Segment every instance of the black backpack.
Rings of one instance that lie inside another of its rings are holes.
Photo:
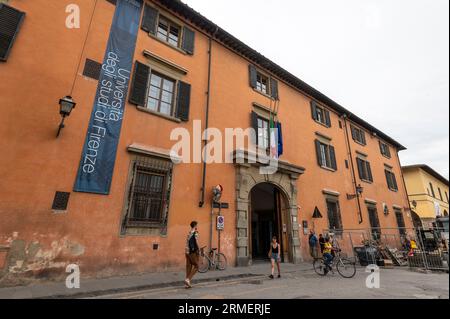
[[[189,241],[189,251],[190,253],[194,253],[198,251],[198,247],[196,239],[195,233],[193,233],[190,238]]]

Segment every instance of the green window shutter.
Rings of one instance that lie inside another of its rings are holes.
[[[255,136],[255,145],[258,145],[258,117],[257,113],[253,112],[251,114],[251,123],[253,130],[254,128]]]
[[[311,111],[312,117],[316,122],[317,120],[317,105],[315,101],[311,101],[310,103],[311,107]]]
[[[6,61],[9,55],[18,33],[21,25],[25,16],[25,13],[17,10],[16,9],[4,4],[0,4],[0,61]]]
[[[276,100],[280,99],[279,98],[278,87],[278,81],[274,80],[276,79],[271,78],[270,80],[271,90],[271,96]]]
[[[249,65],[249,76],[250,86],[255,89],[257,88],[257,71],[255,66],[253,65]]]
[[[158,11],[154,8],[150,6],[147,4],[145,4],[144,11],[143,19],[142,20],[141,29],[154,35],[156,35],[156,26],[158,14]]]
[[[193,55],[194,53],[195,33],[194,31],[186,27],[183,27],[183,34],[182,49],[188,53],[188,54]]]
[[[137,61],[136,60],[134,71],[129,100],[130,103],[144,107],[146,102],[147,96],[147,88],[149,79],[150,71],[150,67]]]
[[[355,140],[357,140],[356,130],[352,125],[351,127],[351,132],[353,140],[357,141]]]
[[[368,181],[373,182],[373,178],[371,170],[371,167],[369,162],[365,162],[367,171],[367,180],[370,180]]]
[[[388,187],[390,189],[392,188],[390,178],[389,172],[390,173],[388,170],[385,170],[385,174]]]
[[[365,179],[365,177],[363,167],[363,161],[361,159],[357,158],[356,158],[358,170],[360,180],[361,179]]]
[[[391,156],[390,149],[388,145],[386,144],[385,143],[386,155],[386,156],[390,158]]]
[[[183,121],[188,121],[189,119],[190,106],[191,86],[190,84],[180,81],[179,80],[178,85],[177,104],[176,117],[182,120]]]
[[[325,117],[325,122],[326,126],[331,127],[331,125],[330,112],[328,110],[324,109]]]
[[[337,163],[336,159],[335,150],[334,146],[331,146],[330,144],[329,149],[330,153],[331,167],[332,169],[337,170]]]
[[[362,144],[366,145],[366,142],[365,133],[362,129],[361,131],[360,129],[361,139]]]
[[[394,173],[390,173],[392,174],[392,178],[393,186],[394,190],[398,191],[398,186],[395,175]]]
[[[325,164],[326,163],[322,163],[321,151],[321,147],[319,146],[321,145],[320,141],[316,139],[315,141],[315,145],[317,157],[318,165],[320,166],[324,166]]]

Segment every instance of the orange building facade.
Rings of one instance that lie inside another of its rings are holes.
[[[284,261],[296,263],[309,259],[308,231],[313,229],[318,233],[334,232],[341,229],[371,229],[375,236],[385,228],[412,227],[398,153],[404,149],[402,145],[258,53],[179,1],[144,1],[133,59],[133,65],[109,193],[98,194],[75,191],[74,186],[99,81],[99,75],[117,2],[104,0],[34,1],[9,0],[0,5],[0,15],[10,22],[0,22],[0,27],[15,26],[8,47],[0,64],[0,146],[3,154],[0,159],[0,273],[5,278],[18,276],[53,277],[63,274],[68,263],[78,263],[83,276],[96,276],[182,269],[186,236],[191,220],[199,221],[200,241],[206,246],[220,247],[231,265],[246,266],[267,255],[266,246],[272,235],[276,235],[282,243]],[[242,148],[222,149],[223,159],[230,158],[232,163],[201,163],[201,154],[190,151],[191,163],[173,160],[170,151],[179,140],[179,134],[171,137],[178,128],[189,133],[191,149],[205,144],[201,133],[207,127],[224,134],[226,128],[256,128],[257,140],[246,140]],[[273,174],[260,173],[264,163],[249,160],[251,145],[264,150],[270,147],[271,119],[281,124],[283,150]],[[217,208],[212,207],[212,188],[220,183],[224,189],[221,200],[229,206],[220,210],[226,223],[219,235],[216,229]],[[69,94],[77,104],[56,138],[60,118],[58,100]],[[80,9],[80,27],[66,25],[77,13],[66,7],[73,3]]]

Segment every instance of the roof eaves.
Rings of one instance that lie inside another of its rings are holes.
[[[407,148],[389,136],[354,114],[325,95],[261,54],[244,43],[190,7],[179,0],[153,0],[158,2],[165,7],[181,15],[211,35],[215,35],[218,40],[262,67],[264,67],[278,77],[314,98],[334,109],[340,115],[347,115],[348,118],[356,123],[377,134],[377,136],[396,147],[400,151]]]

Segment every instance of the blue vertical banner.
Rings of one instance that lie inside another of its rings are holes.
[[[137,37],[142,7],[142,0],[117,0],[115,12],[100,76],[95,99],[76,179],[74,191],[102,194],[109,194],[111,185],[115,161],[126,101]]]

